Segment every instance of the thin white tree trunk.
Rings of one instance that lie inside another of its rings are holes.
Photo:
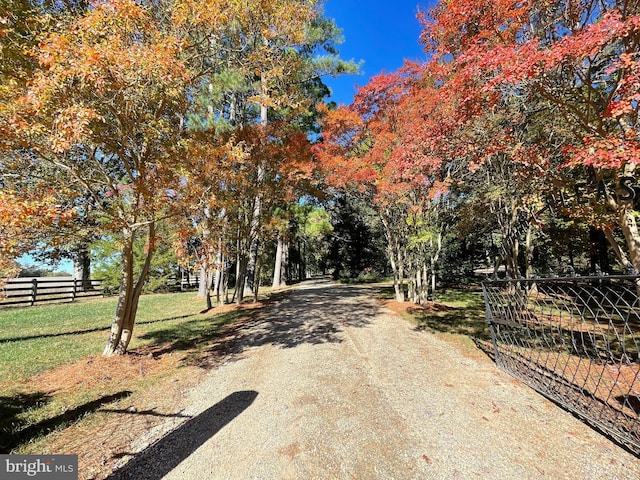
[[[281,234],[279,232],[277,239],[277,245],[275,259],[273,280],[272,284],[272,288],[276,288],[280,287],[283,283],[282,278],[282,271],[284,252],[284,242]]]
[[[74,277],[76,280],[80,280],[79,290],[84,291],[92,290],[93,286],[90,278],[91,276],[91,261],[88,249],[86,245],[83,245],[76,250],[73,255],[74,273]]]
[[[432,242],[432,246],[431,250],[432,252],[430,261],[431,277],[431,288],[432,294],[435,294],[436,288],[436,269],[441,251],[442,251],[442,228],[437,231],[436,242],[435,249]],[[426,271],[426,264],[425,266],[425,273]]]
[[[207,294],[207,276],[208,264],[205,260],[199,270],[199,280],[198,291],[197,298],[205,298]]]
[[[421,304],[425,305],[428,303],[429,281],[429,270],[427,266],[426,261],[423,265],[423,287],[421,293]],[[433,282],[433,277],[432,280]]]
[[[423,282],[426,281],[426,277],[423,281],[422,269],[419,265],[416,265],[416,270],[415,274],[416,282],[416,288],[415,297],[413,302],[417,304],[422,304],[422,298]]]

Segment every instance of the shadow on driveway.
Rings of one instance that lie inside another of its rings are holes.
[[[111,474],[106,480],[159,480],[171,471],[214,435],[250,406],[257,397],[258,392],[250,390],[234,392],[200,414],[192,418],[135,456],[120,469]],[[123,452],[122,456],[129,455]]]
[[[368,326],[382,307],[374,300],[381,287],[331,284],[324,280],[311,280],[303,283],[284,297],[259,310],[252,311],[243,320],[242,315],[247,315],[241,310],[228,312],[224,315],[240,317],[236,320],[220,322],[216,325],[211,324],[211,334],[203,337],[199,327],[192,342],[207,343],[205,348],[187,357],[186,363],[204,368],[212,368],[219,364],[221,359],[240,355],[248,348],[272,345],[284,348],[293,348],[303,344],[339,343],[343,341],[343,330],[347,327],[363,328]],[[185,324],[147,333],[143,338],[159,344],[184,336]],[[181,348],[180,342],[173,342],[168,350]]]
[[[237,326],[214,342],[201,359],[206,364],[207,359],[239,355],[248,348],[270,345],[286,348],[293,348],[305,344],[317,345],[327,343],[341,343],[344,339],[342,332],[348,327],[364,328],[368,326],[382,307],[376,302],[366,300],[374,297],[375,290],[370,287],[320,284],[309,284],[300,287],[285,298],[241,325]],[[207,365],[198,363],[202,368]]]

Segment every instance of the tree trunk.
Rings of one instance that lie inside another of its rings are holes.
[[[519,240],[514,236],[509,243],[509,240],[505,246],[505,261],[506,265],[507,273],[510,277],[515,279],[519,278],[518,260],[519,252]]]
[[[283,285],[283,268],[282,270],[284,255],[284,242],[281,234],[279,232],[277,239],[277,244],[275,260],[274,269],[274,273],[273,277],[272,288],[277,288]]]
[[[606,235],[603,230],[593,226],[589,226],[590,256],[590,273],[594,275],[598,274],[598,269],[604,273],[611,273],[611,267],[608,255],[608,243]]]
[[[420,281],[419,276],[420,275],[418,269],[413,269],[410,264],[408,267],[409,274],[409,278],[407,284],[407,295],[410,302],[417,304],[418,300],[417,290],[419,281]]]
[[[403,282],[404,272],[403,270],[402,259],[396,257],[396,249],[389,241],[387,246],[389,258],[391,264],[393,275],[393,281],[395,296],[397,301],[401,303],[405,301],[404,286]]]
[[[251,236],[252,240],[250,245],[248,259],[246,269],[245,267],[246,276],[244,284],[244,296],[249,296],[254,292],[256,283],[259,252],[260,246],[258,228],[260,212],[256,212],[252,221],[252,229]],[[255,231],[253,224],[254,220],[256,222]]]
[[[429,270],[425,262],[423,265],[423,287],[421,293],[421,304],[426,305],[428,301],[429,283],[428,279],[429,277]],[[435,273],[432,273],[432,282],[435,282]],[[433,287],[432,290],[436,290]]]
[[[229,283],[231,268],[233,267],[229,266],[229,268],[223,271],[221,289],[222,287],[222,293],[223,303],[228,304],[230,303],[229,298]]]
[[[405,301],[404,284],[404,258],[402,249],[399,240],[394,234],[391,228],[390,220],[380,213],[380,218],[385,230],[385,235],[387,242],[387,250],[392,269],[394,289],[396,300],[401,303]]]
[[[216,304],[219,305],[221,304],[221,284],[223,280],[225,268],[224,269],[225,262],[225,258],[221,251],[222,238],[219,242],[219,247],[216,259],[215,271],[213,275],[213,294],[215,294],[216,300]]]
[[[133,246],[135,239],[135,230],[124,230],[125,243],[122,254],[121,274],[119,296],[114,319],[108,339],[103,352],[104,356],[120,355],[126,353],[129,343],[131,339],[140,297],[144,283],[148,275],[151,261],[155,246],[155,224],[151,221],[148,226],[147,236],[146,255],[142,271],[139,277],[135,280]]]
[[[631,266],[635,269],[636,272],[640,272],[640,235],[634,215],[625,207],[620,208],[619,223],[625,238],[628,248]]]
[[[395,241],[394,244],[388,245],[388,250],[393,273],[394,289],[396,300],[401,303],[405,301],[404,282],[404,261],[400,247]]]
[[[534,251],[533,233],[533,229],[530,224],[527,229],[525,240],[524,270],[525,274],[525,278],[531,278],[534,276],[534,272],[532,264]]]
[[[88,249],[86,245],[83,245],[75,251],[73,256],[74,270],[74,279],[80,280],[79,290],[84,291],[88,291],[94,289],[90,278],[91,276],[91,261]]]
[[[224,265],[220,265],[216,271],[214,278],[214,292],[216,299],[216,304],[219,305],[222,303],[222,283],[224,279]]]
[[[211,292],[212,280],[213,275],[211,270],[212,266],[207,262],[205,261],[199,272],[198,298],[204,298],[206,303],[206,310],[209,310],[213,308],[211,296]]]
[[[243,303],[244,298],[245,294],[245,283],[247,276],[247,272],[248,258],[242,255],[238,255],[237,265],[237,269],[236,284],[234,295],[236,303],[239,304]]]
[[[432,270],[431,275],[431,284],[432,298],[436,299],[435,298],[435,295],[437,282],[437,278],[435,270]]]
[[[307,276],[306,250],[306,241],[303,239],[301,239],[299,244],[300,256],[300,281],[306,280]]]
[[[300,283],[305,279],[304,256],[303,247],[303,242],[300,238],[298,241],[298,257],[297,274],[297,278]],[[357,269],[352,269],[353,272]]]
[[[433,244],[433,240],[431,240],[431,256],[430,260],[431,274],[431,286],[432,294],[435,294],[436,288],[436,269],[440,254],[442,250],[442,228],[437,231],[436,242],[435,248]],[[426,264],[425,266],[425,282],[426,280]]]
[[[281,286],[286,285],[291,283],[291,277],[289,273],[290,268],[289,267],[289,251],[290,247],[289,242],[285,239],[283,242],[283,254],[281,272]]]
[[[256,267],[255,280],[253,292],[254,302],[258,302],[259,298],[260,275],[261,271],[261,262],[259,257],[258,260]]]
[[[633,211],[633,202],[620,202],[618,209],[618,222],[622,230],[628,249],[630,261],[624,262],[626,273],[637,275],[640,271],[640,234]],[[636,292],[640,297],[640,278],[635,279]],[[635,166],[628,166],[625,173],[630,176],[633,174]],[[609,240],[613,240],[613,236],[609,233],[607,236]],[[618,256],[622,259],[623,255]]]
[[[197,298],[205,298],[207,294],[207,288],[208,290],[207,281],[207,275],[208,265],[205,260],[199,271],[199,282]]]
[[[394,290],[396,301],[402,303],[405,301],[404,287],[403,282],[403,274],[394,266],[394,262],[392,262]]]
[[[620,247],[612,232],[606,230],[605,235],[610,247],[611,247],[620,265],[624,267],[629,263],[628,257]]]
[[[498,254],[494,257],[493,262],[493,277],[498,280],[498,275],[500,267],[500,266],[504,264],[506,268],[506,263],[504,257]]]
[[[206,311],[210,310],[213,308],[211,296],[211,292],[212,280],[213,274],[211,270],[211,265],[206,267],[204,278],[200,280],[205,282],[204,293],[206,304]],[[202,288],[201,284],[198,288]]]
[[[245,292],[248,295],[255,291],[256,274],[257,268],[260,238],[260,225],[262,213],[262,197],[261,188],[265,178],[265,167],[262,159],[258,164],[257,178],[258,192],[254,200],[254,207],[250,227],[250,232],[249,237],[251,240],[249,251],[249,256],[246,269]],[[260,104],[260,123],[262,127],[266,127],[268,123],[268,109],[266,103],[266,99],[268,95],[266,78],[263,73],[261,76],[261,92],[262,100]]]

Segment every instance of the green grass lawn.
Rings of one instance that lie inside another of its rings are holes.
[[[73,303],[37,306],[33,307],[0,309],[0,388],[18,384],[35,375],[58,366],[74,362],[88,356],[101,354],[107,339],[116,306],[116,298],[107,298],[82,301]],[[195,298],[194,292],[141,296],[131,349],[157,341],[152,332],[170,330],[190,320],[203,319],[199,312],[205,308],[204,300]],[[192,330],[198,326],[191,325]]]
[[[137,394],[163,378],[179,375],[180,366],[199,365],[205,361],[211,341],[218,336],[221,327],[237,319],[251,315],[254,309],[227,309],[202,313],[205,307],[204,299],[197,299],[194,292],[141,296],[134,332],[128,351],[146,354],[153,350],[154,355],[178,353],[176,366],[161,370],[151,375],[143,374],[112,381],[108,380],[114,372],[104,371],[105,381],[81,383],[72,389],[55,390],[42,386],[36,375],[53,370],[59,379],[60,373],[56,368],[78,363],[67,372],[82,372],[85,358],[101,354],[108,337],[117,302],[116,298],[84,300],[73,303],[0,309],[0,454],[13,449],[17,454],[34,442],[41,447],[46,435],[64,428],[99,410],[103,406]]]
[[[468,336],[475,339],[486,340],[490,339],[489,329],[486,319],[484,299],[481,291],[468,289],[444,289],[436,292],[437,300],[434,305],[433,311],[427,311],[416,314],[416,319],[423,328],[433,331]]]

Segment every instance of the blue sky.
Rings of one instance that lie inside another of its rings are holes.
[[[338,103],[351,104],[357,86],[365,86],[370,78],[383,72],[393,72],[402,66],[404,59],[425,61],[427,57],[418,41],[421,28],[415,16],[419,10],[427,11],[437,3],[433,0],[397,0],[392,2],[381,0],[327,0],[324,7],[325,17],[334,19],[343,32],[345,42],[339,46],[341,59],[365,60],[361,75],[347,75],[335,79],[329,78],[324,80],[334,93],[330,99]]]

